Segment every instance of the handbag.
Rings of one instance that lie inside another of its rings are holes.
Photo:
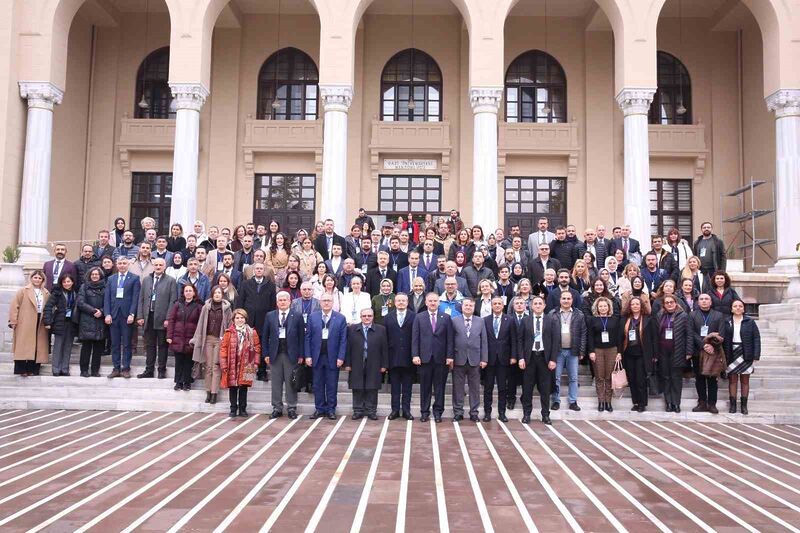
[[[611,379],[612,389],[617,392],[621,395],[623,390],[628,386],[627,374],[625,370],[622,366],[621,361],[616,361],[614,368],[611,375]]]
[[[240,382],[238,386],[251,386],[256,378],[256,374],[257,366],[252,364],[247,364],[244,368]]]
[[[192,368],[191,375],[192,379],[196,380],[204,378],[206,371],[206,367],[205,363],[202,363],[198,361],[195,361]]]
[[[302,365],[296,365],[292,370],[290,378],[290,385],[295,392],[298,392],[302,389],[306,387],[307,380],[306,367]]]
[[[723,350],[716,349],[713,354],[709,354],[703,349],[700,354],[700,361],[701,375],[709,377],[719,377],[721,373],[725,370],[726,362]]]

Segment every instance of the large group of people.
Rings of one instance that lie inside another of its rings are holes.
[[[729,381],[729,412],[748,413],[749,376],[760,355],[760,333],[726,274],[725,247],[708,221],[701,224],[701,235],[690,245],[675,228],[650,238],[650,249],[632,236],[628,226],[587,228],[580,240],[574,225],[551,227],[543,216],[530,236],[522,236],[519,225],[485,234],[480,225],[466,226],[455,209],[448,217],[401,217],[378,226],[362,208],[346,236],[336,233],[333,219],[286,235],[275,219],[267,225],[246,224],[223,229],[197,221],[188,234],[180,224],[172,224],[168,235],[158,235],[153,218],[145,218],[134,231],[119,217],[110,230],[99,231],[96,242],[84,244],[76,261],[69,261],[65,244],[54,245],[54,258],[32,274],[11,305],[8,326],[14,329],[14,373],[23,376],[39,375],[41,364],[51,362],[53,376],[69,376],[73,341],[80,341],[80,375],[98,378],[102,356],[110,353],[114,367],[108,378],[131,378],[131,360],[140,336],[145,350],[145,368],[136,378],[166,378],[168,356],[175,357],[174,390],[190,391],[193,381],[204,380],[207,403],[216,403],[219,389],[229,389],[230,416],[247,416],[247,389],[257,381],[271,380],[272,417],[297,418],[298,390],[305,386],[314,391],[315,417],[336,418],[339,372],[345,370],[353,397],[352,418],[377,419],[378,392],[387,376],[391,387],[391,419],[410,419],[413,382],[420,383],[420,420],[443,420],[446,384],[451,374],[453,419],[478,421],[482,401],[484,422],[491,420],[496,397],[497,417],[504,422],[519,398],[524,422],[531,421],[534,389],[539,393],[542,422],[550,424],[550,411],[561,409],[561,374],[567,373],[566,408],[579,412],[578,366],[588,364],[596,386],[599,411],[613,411],[618,369],[624,369],[633,411],[645,412],[649,399],[662,395],[666,411],[680,413],[683,376],[693,373],[699,400],[692,411],[716,413],[719,378]]]

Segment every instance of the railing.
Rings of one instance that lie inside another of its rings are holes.
[[[170,152],[174,149],[175,119],[133,119],[125,115],[121,121],[120,137],[117,144],[120,155],[120,162],[124,178],[130,178],[131,169],[130,156],[131,152],[140,151]]]

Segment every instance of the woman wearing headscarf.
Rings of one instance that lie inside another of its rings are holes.
[[[117,217],[114,221],[114,227],[109,236],[109,242],[112,246],[116,248],[120,246],[123,242],[123,236],[126,230],[126,223],[125,219],[121,217]]]
[[[247,325],[247,312],[243,309],[235,309],[233,313],[233,321],[225,332],[220,345],[219,361],[221,371],[220,388],[229,388],[230,412],[229,417],[247,417],[247,389],[252,386],[262,352],[258,333],[251,327]]]

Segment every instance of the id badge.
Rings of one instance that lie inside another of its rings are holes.
[[[154,302],[156,301],[156,293],[154,290],[151,296],[151,301]]]
[[[665,329],[665,339],[668,340],[672,340],[673,338],[673,330],[672,328],[669,328]]]
[[[361,269],[360,270],[362,274],[362,275],[366,276],[367,275],[368,267],[366,263],[361,267]]]
[[[445,314],[450,315],[452,314],[452,309],[449,307],[448,306],[445,310]]]
[[[72,314],[72,310],[71,309],[67,309],[65,313],[65,318],[71,318]]]
[[[396,262],[393,266],[393,269],[396,273],[398,270],[398,266]]]
[[[539,333],[534,335],[534,344],[536,345],[540,345],[542,341],[542,336],[541,332]]]
[[[610,341],[610,336],[608,331],[602,331],[601,334],[601,342],[605,343],[609,343]]]
[[[706,248],[702,248],[700,251],[700,256],[701,258],[706,256],[707,249]]]
[[[286,337],[286,329],[285,327],[281,327],[280,329],[279,327],[279,338],[281,339],[285,339]]]
[[[387,315],[389,311],[388,308],[389,307],[385,305],[381,307],[381,316],[383,317]]]
[[[116,291],[116,297],[117,299],[121,299],[124,298],[124,287],[118,287]]]
[[[708,335],[709,333],[709,327],[704,325],[705,326],[702,326],[700,331],[700,335],[704,337]]]
[[[329,331],[328,328],[324,328],[322,331],[322,340],[328,340]]]
[[[224,264],[218,262],[217,265],[217,271],[219,272],[223,270],[224,268]]]
[[[303,313],[303,317],[304,323],[307,323],[308,315],[307,313]]]
[[[637,337],[636,336],[636,330],[634,329],[630,329],[628,333],[628,340],[631,341],[636,341]]]
[[[503,303],[504,307],[507,306],[507,296],[503,295],[504,296],[501,296]]]
[[[561,329],[561,333],[564,334],[568,334],[570,333],[570,329],[569,324],[563,323],[562,322]]]

